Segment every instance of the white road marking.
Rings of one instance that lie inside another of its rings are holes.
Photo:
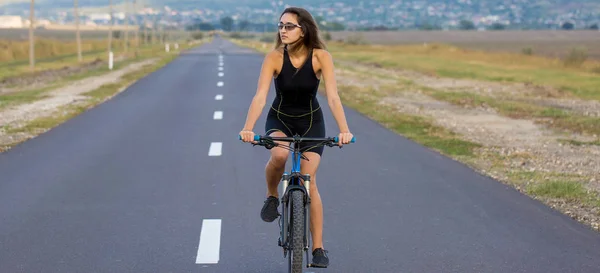
[[[223,153],[221,151],[222,147],[222,143],[220,142],[212,142],[209,149],[209,156],[219,156]]]
[[[221,81],[220,81],[217,83],[218,84],[216,85],[220,87],[224,85],[225,84]]]
[[[222,61],[221,63],[220,61],[219,66],[223,66],[224,65]]]
[[[220,246],[221,228],[221,219],[204,219],[202,225],[199,244],[197,254],[196,260],[196,264],[214,264],[218,263],[219,259]]]
[[[218,75],[219,77],[223,77],[224,75],[224,73],[223,72],[219,72]]]
[[[221,120],[223,117],[223,112],[221,111],[215,111],[213,117],[213,119],[217,120]]]
[[[223,99],[223,95],[220,94],[215,96],[215,100],[222,100]]]
[[[223,71],[223,67],[219,67],[219,69],[218,67],[219,71]]]

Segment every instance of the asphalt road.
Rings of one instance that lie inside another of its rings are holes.
[[[256,87],[263,56],[216,38],[215,42],[190,50],[162,69],[144,78],[116,97],[44,134],[0,155],[0,272],[286,272],[286,260],[277,244],[278,224],[261,222],[259,214],[265,195],[264,166],[268,156],[268,150],[240,142],[237,137]],[[325,246],[332,262],[328,269],[307,269],[306,272],[600,272],[600,234],[495,181],[477,174],[468,168],[389,131],[351,109],[346,109],[347,118],[358,142],[341,148],[326,148],[317,179],[325,209]],[[321,98],[329,135],[338,133],[325,99]],[[255,129],[262,133],[266,108]]]

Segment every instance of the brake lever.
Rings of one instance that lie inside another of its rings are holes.
[[[268,140],[263,140],[263,145],[265,148],[270,150],[271,149],[277,146],[278,146],[278,144],[270,140],[266,141]]]
[[[264,140],[259,140],[255,142],[250,143],[253,145],[251,146],[265,146]]]

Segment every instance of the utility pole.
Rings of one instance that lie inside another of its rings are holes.
[[[150,44],[149,43],[149,34],[148,25],[149,25],[147,17],[146,16],[148,15],[144,15],[144,45]]]
[[[32,72],[35,70],[35,59],[34,49],[35,51],[34,42],[35,44],[34,37],[34,23],[35,25],[34,18],[34,11],[35,1],[31,0],[30,7],[30,20],[29,18],[30,23],[29,30],[29,50],[30,68]]]
[[[144,35],[144,45],[148,45],[149,43],[149,31],[148,27],[149,23],[148,18],[148,14],[144,13],[143,16],[143,20],[144,32],[143,37]]]
[[[125,26],[124,48],[124,52],[127,53],[128,53],[129,34],[129,17],[128,19],[129,0],[126,0],[125,3]]]
[[[133,2],[133,17],[135,29],[135,33],[136,49],[136,57],[139,51],[140,42],[139,37],[139,25],[137,21],[137,2],[136,0],[132,0]]]
[[[112,46],[113,26],[114,22],[113,21],[113,11],[112,0],[109,0],[109,9],[110,23],[109,28],[108,43],[109,63],[109,69],[112,70],[113,64],[113,57]]]
[[[74,14],[76,26],[76,39],[78,55],[78,61],[81,62],[82,62],[81,42],[80,31],[80,26],[78,10],[78,0],[74,0]]]
[[[156,28],[157,26],[156,17],[153,13],[152,18],[152,45],[154,45],[156,43],[157,37],[156,35],[158,35],[157,32]]]

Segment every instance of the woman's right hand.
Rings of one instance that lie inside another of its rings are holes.
[[[239,134],[244,142],[254,142],[254,137],[255,133],[250,130],[242,130]]]

